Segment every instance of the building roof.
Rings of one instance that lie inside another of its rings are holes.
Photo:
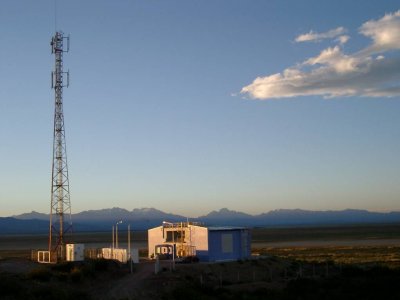
[[[189,226],[196,226],[204,228],[206,228],[210,231],[224,231],[243,230],[248,229],[247,227],[223,226],[205,226],[204,224],[196,223],[186,223],[182,222],[182,226],[181,223],[171,223],[167,225],[163,225],[148,229],[148,230],[152,230],[156,229],[163,228],[167,230],[173,228],[178,230],[182,228],[187,228],[189,224]]]
[[[248,229],[244,227],[239,227],[223,226],[212,226],[210,227],[206,227],[211,231],[224,231],[235,230],[239,230]]]

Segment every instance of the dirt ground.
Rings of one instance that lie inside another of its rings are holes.
[[[282,263],[282,261],[262,260],[258,261],[236,262],[217,263],[176,264],[174,271],[170,261],[161,262],[161,270],[159,274],[154,274],[155,266],[153,261],[147,261],[135,266],[135,272],[114,281],[108,285],[105,285],[95,291],[91,291],[92,296],[97,299],[160,299],[162,295],[167,294],[178,288],[194,285],[201,286],[212,289],[224,286],[225,287],[235,289],[248,289],[264,287],[275,288],[283,287],[287,280],[284,276],[290,276],[294,277],[298,276],[297,271],[292,270],[290,264]],[[284,273],[285,265],[287,269],[286,274]]]
[[[160,272],[155,275],[155,261],[143,261],[133,266],[133,273],[129,273],[129,266],[121,266],[117,273],[112,269],[104,273],[100,272],[96,273],[95,277],[81,278],[78,284],[67,281],[70,286],[84,290],[92,299],[160,299],[162,295],[167,294],[175,289],[194,285],[211,289],[223,287],[234,289],[253,289],[263,287],[282,287],[289,277],[296,278],[298,274],[297,266],[293,266],[289,263],[273,258],[261,260],[215,263],[177,264],[173,270],[171,261],[160,261]],[[9,259],[0,261],[0,274],[18,274],[22,276],[33,274],[44,268],[51,269],[48,265],[44,266],[25,259]],[[53,270],[52,279],[40,284],[50,284],[58,287],[58,278],[62,278]]]
[[[151,262],[142,262],[142,263],[135,265],[133,273],[129,273],[121,278],[95,289],[92,289],[91,294],[93,298],[98,299],[144,299],[145,294],[150,297],[152,293],[148,294],[150,293],[143,288],[147,285],[148,280],[154,276],[154,264]]]
[[[9,290],[7,299],[110,299],[120,300],[125,299],[250,299],[265,299],[259,293],[272,293],[271,299],[298,299],[280,297],[295,286],[294,295],[300,287],[297,283],[306,280],[304,284],[323,284],[327,280],[337,281],[339,286],[345,286],[347,281],[351,279],[357,282],[366,278],[362,271],[351,271],[354,265],[338,264],[328,257],[320,261],[310,259],[311,255],[322,257],[326,254],[327,249],[314,250],[303,253],[301,248],[287,255],[288,249],[275,249],[275,255],[260,255],[248,260],[240,261],[210,263],[176,264],[173,271],[172,261],[160,261],[160,273],[155,274],[155,261],[143,260],[138,264],[133,265],[133,272],[130,274],[130,266],[107,260],[94,260],[76,264],[42,265],[23,258],[0,259],[0,300],[9,283],[4,286],[4,282],[11,282],[15,290]],[[373,276],[371,282],[381,279],[382,286],[386,288],[390,281],[399,279],[400,272],[392,274],[382,268],[372,272]],[[352,255],[349,249],[345,252],[350,256],[356,257],[363,253],[356,249],[352,249]],[[365,265],[361,270],[375,268],[376,263]],[[384,247],[379,250],[374,248],[373,252],[379,255],[379,251],[389,251]],[[32,291],[28,294],[20,294],[21,290]],[[332,288],[331,284],[323,289]],[[350,267],[350,273],[345,269]],[[314,287],[309,287],[310,293]],[[396,266],[394,270],[400,269]],[[366,286],[370,286],[369,281]]]

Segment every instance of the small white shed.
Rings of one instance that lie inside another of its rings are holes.
[[[69,261],[83,261],[84,259],[84,244],[66,244],[66,260]]]

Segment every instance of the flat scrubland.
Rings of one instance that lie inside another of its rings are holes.
[[[252,250],[254,255],[271,255],[282,258],[295,260],[312,263],[323,263],[325,262],[339,264],[378,264],[381,266],[396,267],[400,267],[400,224],[391,224],[389,225],[338,226],[336,227],[312,227],[288,228],[266,229],[257,229],[253,231]]]
[[[252,249],[254,254],[253,259],[218,263],[176,264],[174,271],[170,261],[161,261],[161,271],[154,275],[154,261],[142,260],[140,264],[134,265],[132,274],[129,266],[106,260],[88,260],[82,263],[65,263],[57,265],[41,265],[29,260],[30,249],[13,250],[9,247],[0,251],[0,299],[248,299],[400,299],[400,290],[396,288],[400,278],[400,225],[370,225],[366,226],[351,226],[299,228],[257,228],[252,231],[253,237]],[[112,237],[109,233],[83,233],[75,236],[76,241],[91,245],[108,244]],[[135,232],[132,245],[146,245],[146,232]],[[0,236],[0,246],[15,241],[15,237]],[[141,253],[145,255],[146,248]]]

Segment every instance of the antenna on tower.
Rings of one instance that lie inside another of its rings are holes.
[[[69,86],[69,71],[63,72],[63,54],[69,51],[69,36],[65,37],[62,31],[56,31],[51,41],[52,52],[55,56],[55,68],[51,76],[51,85],[55,92],[54,130],[53,137],[52,183],[51,190],[50,224],[49,229],[49,251],[55,254],[61,260],[65,260],[65,247],[67,236],[72,234],[71,209],[68,170],[66,145],[63,106],[63,88]],[[66,82],[63,80],[66,76]]]
[[[57,32],[57,0],[55,0],[54,3],[54,24],[55,26],[54,31]]]

